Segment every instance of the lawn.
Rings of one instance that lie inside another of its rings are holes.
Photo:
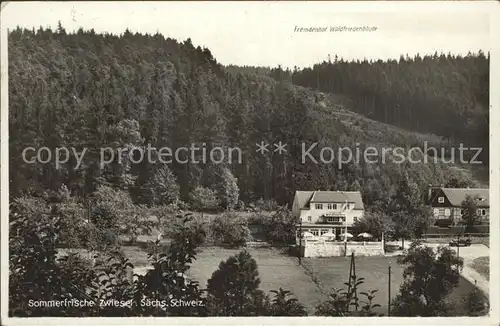
[[[258,265],[258,269],[261,281],[260,289],[266,292],[279,289],[279,287],[292,291],[296,296],[306,307],[311,315],[314,310],[314,306],[320,303],[322,299],[326,299],[312,281],[310,276],[306,274],[303,268],[299,266],[296,258],[291,257],[277,249],[269,248],[247,248],[248,251],[256,261]],[[228,249],[216,247],[210,247],[208,248],[203,248],[192,265],[189,271],[189,275],[200,282],[201,287],[205,287],[213,272],[217,269],[220,262],[242,251],[237,249]]]
[[[489,256],[485,256],[483,257],[479,257],[473,260],[472,264],[469,266],[471,267],[488,280],[489,280],[490,269],[489,268]]]
[[[388,271],[389,261],[391,264],[391,299],[395,297],[399,292],[399,288],[403,281],[403,267],[397,263],[397,257],[386,257],[375,256],[371,257],[356,257],[355,261],[356,271],[356,276],[365,278],[364,283],[358,290],[366,292],[370,290],[377,289],[375,301],[381,305],[379,312],[387,314],[388,299],[389,293],[388,285],[389,281],[388,276]],[[306,267],[317,280],[324,292],[328,292],[333,288],[344,288],[343,283],[347,281],[349,276],[350,258],[340,257],[333,257],[329,258],[306,258],[304,262]],[[448,297],[448,301],[454,309],[453,315],[462,315],[465,308],[462,299],[465,296],[473,289],[473,285],[469,282],[461,277],[458,285]]]
[[[258,266],[261,283],[260,288],[266,292],[280,287],[292,291],[299,301],[305,305],[310,315],[314,315],[314,307],[326,299],[331,289],[343,287],[343,282],[348,281],[350,258],[339,257],[325,258],[303,258],[303,266],[299,266],[297,258],[289,256],[276,249],[268,248],[247,248],[256,261]],[[381,305],[380,312],[387,314],[388,286],[388,266],[390,261],[392,266],[391,289],[391,297],[395,297],[403,280],[402,274],[403,268],[397,264],[397,257],[356,257],[356,276],[365,278],[365,283],[360,288],[360,292],[374,289],[378,290],[375,301]],[[231,256],[237,254],[240,250],[213,247],[201,249],[188,274],[199,282],[201,287],[205,287],[207,281],[218,266],[221,260],[225,260]],[[453,315],[463,315],[464,307],[462,300],[473,288],[472,284],[461,277],[458,287],[449,295],[448,300],[454,308]]]

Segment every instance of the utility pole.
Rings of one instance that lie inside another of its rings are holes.
[[[353,251],[351,254],[352,263],[353,275],[353,281],[356,282],[357,282],[356,274],[355,261],[355,255]],[[354,291],[355,307],[355,311],[358,311],[358,302],[357,291],[357,287],[355,283],[354,286]]]
[[[301,265],[302,247],[302,218],[300,218],[299,231],[299,236],[298,234],[299,242],[299,246],[298,257],[299,265]]]
[[[391,314],[391,263],[389,260],[388,273],[388,316],[392,315]]]
[[[344,213],[343,222],[345,227],[344,238],[344,256],[348,255],[347,254],[347,223],[346,218]],[[347,210],[347,200],[345,201],[344,212]]]
[[[350,299],[351,291],[351,287],[353,270],[353,256],[351,256],[350,267],[349,275],[348,286],[348,293]],[[350,300],[349,301],[346,308],[347,308],[347,311],[349,311]]]

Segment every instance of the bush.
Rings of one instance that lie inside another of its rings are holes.
[[[216,210],[219,204],[215,191],[204,187],[198,186],[193,190],[189,196],[192,208],[199,211],[209,211]]]
[[[86,213],[83,206],[80,204],[72,201],[68,201],[57,205],[57,210],[61,217],[61,242],[63,246],[74,248],[82,248],[85,242],[85,239],[88,235],[86,231],[86,225],[88,222],[86,219]]]
[[[91,222],[102,229],[108,228],[113,229],[118,229],[122,214],[128,214],[131,209],[132,211],[135,207],[128,193],[122,190],[116,190],[107,186],[101,186],[92,194],[93,200],[93,204],[91,218]]]
[[[222,244],[227,245],[234,247],[243,246],[250,237],[250,230],[248,229],[246,221],[235,213],[229,212],[215,217],[212,221],[210,225],[210,230],[212,238],[217,246]]]
[[[249,216],[247,220],[248,224],[257,225],[264,225],[266,224],[269,217],[259,212],[254,212]]]
[[[467,309],[467,316],[480,316],[488,314],[488,302],[487,300],[477,287],[473,287],[475,288],[464,298],[464,305]]]
[[[107,238],[106,243],[110,244],[115,242],[114,236],[124,235],[128,237],[131,243],[136,242],[138,235],[147,235],[151,234],[154,223],[150,219],[145,208],[134,204],[128,192],[121,190],[116,190],[110,187],[102,186],[93,194],[93,204],[91,218],[91,222],[100,230],[106,230],[103,235]]]
[[[250,205],[248,205],[256,211],[274,211],[278,209],[279,205],[276,200],[272,199],[267,199],[265,200],[261,198],[254,203]]]
[[[279,207],[275,213],[273,213],[271,217],[265,220],[265,226],[268,240],[274,243],[286,244],[295,242],[295,233],[296,225],[297,220],[293,216],[290,210],[283,206],[284,207]]]

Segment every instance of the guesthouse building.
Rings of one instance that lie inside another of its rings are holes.
[[[362,218],[364,213],[364,207],[360,191],[297,191],[293,202],[292,213],[300,222],[296,227],[298,237],[300,229],[302,233],[307,232],[316,237],[320,237],[324,234],[334,234],[338,240],[341,234],[352,229],[353,224]]]

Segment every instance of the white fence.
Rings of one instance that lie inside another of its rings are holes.
[[[301,242],[302,248],[302,257],[330,257],[351,255],[352,252],[357,256],[369,256],[384,255],[384,247],[383,242],[347,242],[347,243],[336,241],[314,240],[307,240],[303,239]]]

